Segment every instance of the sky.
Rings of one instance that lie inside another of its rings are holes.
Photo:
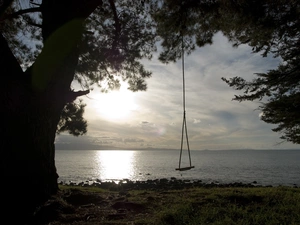
[[[185,80],[186,120],[189,146],[191,150],[217,150],[240,149],[300,149],[300,146],[290,143],[281,143],[280,134],[272,131],[275,126],[266,123],[260,120],[261,111],[257,110],[261,103],[257,101],[240,103],[232,100],[235,94],[242,93],[229,87],[221,78],[227,78],[239,76],[249,80],[255,78],[254,73],[266,72],[277,67],[280,62],[278,58],[268,57],[264,58],[258,53],[252,53],[250,46],[244,45],[234,48],[220,32],[214,36],[213,44],[195,50],[191,55],[185,56]],[[146,69],[152,71],[152,77],[147,79],[148,89],[144,92],[132,92],[127,90],[125,83],[120,90],[105,94],[95,89],[88,95],[81,98],[87,105],[85,109],[85,117],[88,122],[88,133],[82,136],[76,137],[63,133],[56,137],[56,149],[123,149],[127,150],[134,149],[181,149],[181,142],[183,115],[183,91],[182,62],[164,64],[158,61],[158,50],[151,61],[147,60],[142,61]],[[187,149],[186,136],[184,135],[183,149]]]

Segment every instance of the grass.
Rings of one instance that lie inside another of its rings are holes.
[[[127,224],[172,225],[199,225],[203,224],[226,225],[234,224],[235,225],[275,225],[279,224],[294,225],[300,225],[300,189],[291,187],[256,187],[246,188],[222,187],[206,188],[202,187],[200,188],[192,188],[180,190],[132,190],[127,192],[126,197],[126,201],[140,204],[145,210],[137,212],[133,215],[117,220],[104,222],[101,224]],[[113,192],[97,188],[87,187],[82,191],[90,191],[100,193],[112,194],[118,195],[118,192]],[[70,187],[62,187],[67,189]]]
[[[239,224],[244,225],[263,224],[265,225],[270,224],[300,224],[300,191],[297,189],[278,187],[280,188],[224,188],[202,189],[196,189],[191,192],[183,193],[184,198],[180,198],[180,195],[173,199],[171,206],[161,212],[157,224],[165,225],[170,224],[176,225],[191,224],[214,224],[218,225],[225,224]]]

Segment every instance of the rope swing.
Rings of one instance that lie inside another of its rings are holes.
[[[175,169],[181,171],[189,170],[195,167],[191,165],[191,158],[189,145],[187,128],[186,119],[185,99],[185,83],[184,64],[184,52],[183,33],[182,35],[182,66],[183,84],[183,117],[182,130],[181,141],[181,145],[179,161],[179,167]],[[183,149],[183,145],[184,133],[185,135],[187,144],[189,160],[189,166],[187,167],[181,167],[181,162]]]

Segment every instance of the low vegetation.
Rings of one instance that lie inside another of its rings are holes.
[[[138,190],[133,189],[129,190],[114,191],[91,187],[65,186],[60,186],[61,193],[49,202],[36,213],[35,222],[39,224],[47,224],[51,225],[66,224],[94,224],[115,225],[119,224],[142,225],[199,225],[203,224],[228,225],[233,224],[250,225],[261,224],[265,225],[282,224],[300,224],[300,189],[295,187],[212,187],[188,188],[177,190],[160,189]]]

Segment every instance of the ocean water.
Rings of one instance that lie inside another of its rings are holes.
[[[282,185],[287,186],[300,185],[300,150],[230,150],[208,151],[191,151],[191,158],[192,164],[196,168],[186,171],[179,171],[174,169],[179,167],[179,150],[57,150],[55,158],[59,181],[76,183],[88,181],[94,181],[98,180],[105,181],[128,179],[135,181],[142,180],[166,178],[170,178],[200,180],[207,183],[213,182],[226,183],[236,182],[249,183],[256,181],[259,185],[271,185],[275,186]],[[181,167],[189,166],[188,152],[183,150],[181,162]]]

